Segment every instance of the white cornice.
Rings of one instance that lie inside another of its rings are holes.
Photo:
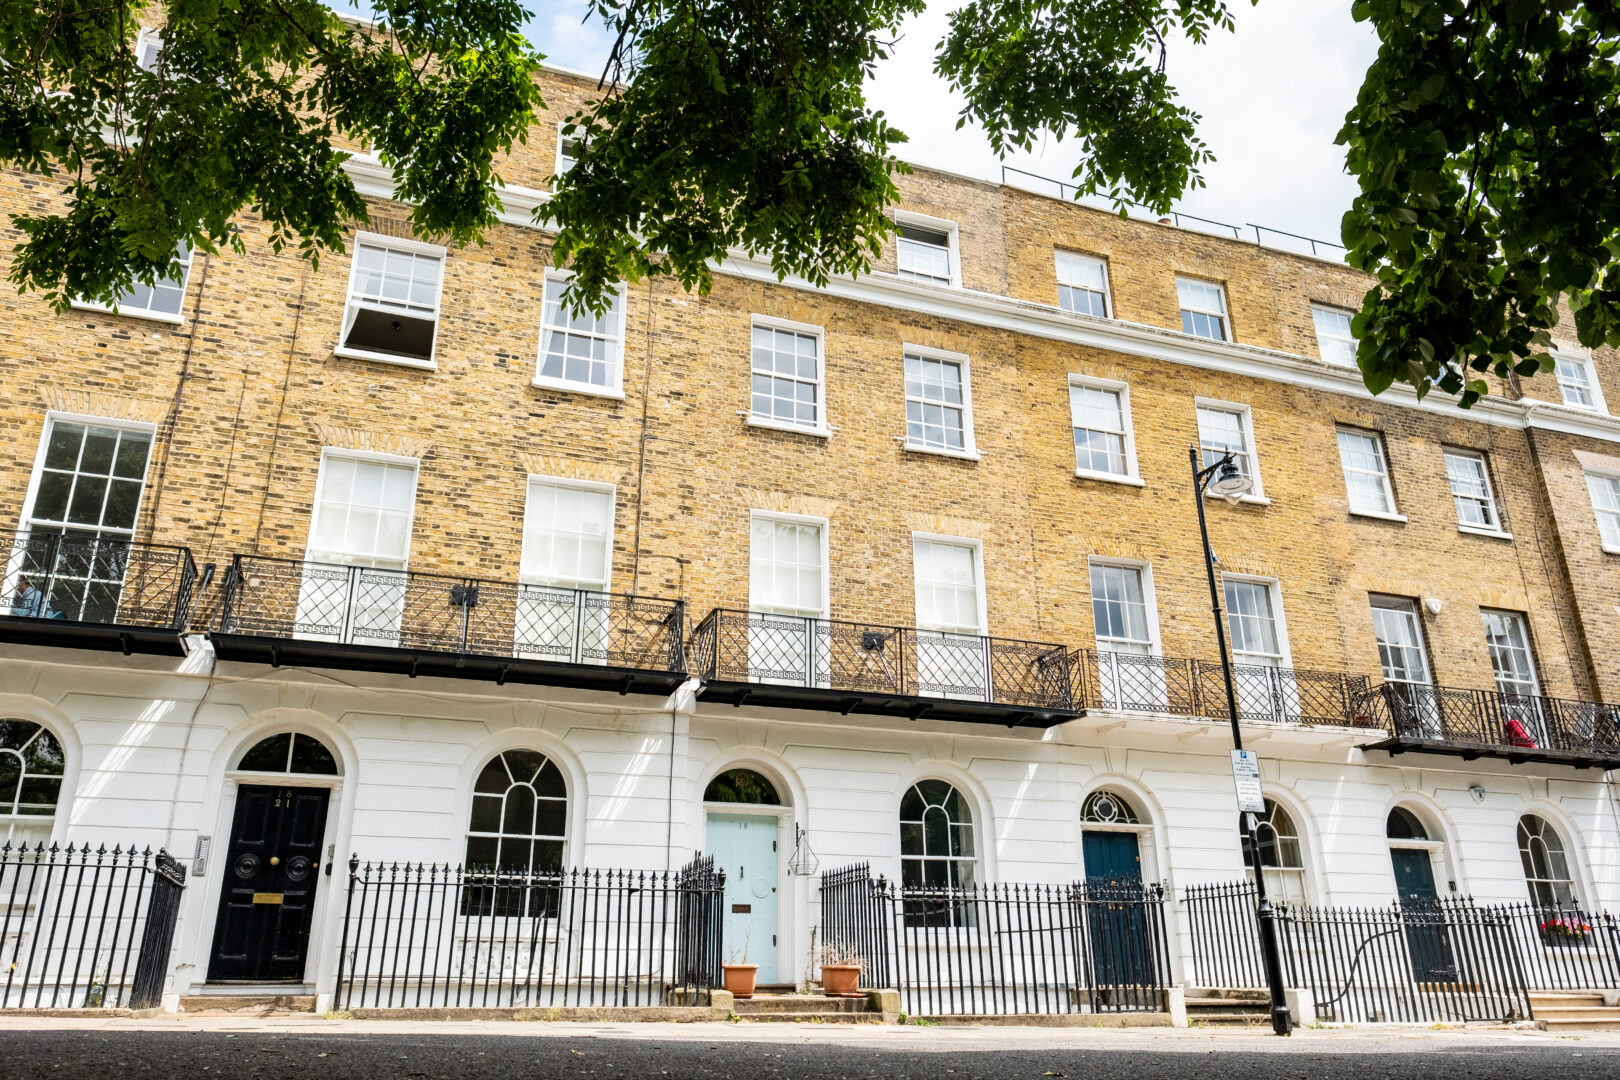
[[[1465,411],[1448,397],[1431,396],[1420,400],[1412,389],[1398,383],[1376,397],[1367,390],[1358,371],[1277,350],[1198,338],[1175,330],[1063,311],[1055,307],[984,292],[925,284],[878,272],[859,278],[838,277],[819,287],[795,276],[780,281],[768,261],[734,250],[716,269],[721,273],[853,301],[1175,364],[1340,394],[1362,401],[1396,405],[1446,417],[1516,429],[1539,428],[1620,444],[1620,418],[1527,399],[1516,401],[1490,396]],[[551,197],[545,190],[515,185],[499,188],[501,222],[551,232],[534,221],[534,211]],[[354,156],[343,165],[362,195],[393,200],[392,173],[372,156]]]

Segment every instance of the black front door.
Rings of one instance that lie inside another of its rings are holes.
[[[245,785],[239,789],[228,851],[222,866],[223,882],[208,976],[209,980],[303,981],[313,906],[321,870],[322,846],[330,792],[324,788]]]
[[[1391,854],[1414,978],[1424,983],[1448,983],[1457,981],[1456,964],[1448,941],[1445,912],[1440,908],[1430,855],[1426,850],[1393,848]]]
[[[1156,964],[1145,913],[1138,837],[1132,832],[1082,831],[1082,851],[1087,883],[1086,910],[1093,972],[1096,983],[1103,988],[1122,988],[1157,985]]]

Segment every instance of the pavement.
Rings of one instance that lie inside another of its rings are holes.
[[[1545,1033],[1526,1027],[1417,1028],[1393,1027],[1300,1030],[1287,1039],[1240,1030],[803,1025],[521,1022],[417,1022],[266,1018],[53,1019],[12,1015],[0,1017],[0,1076],[9,1080],[109,1078],[214,1080],[409,1078],[596,1080],[1144,1080],[1200,1080],[1208,1076],[1247,1080],[1315,1080],[1326,1076],[1388,1080],[1485,1080],[1555,1076],[1560,1080],[1613,1080],[1620,1075],[1620,1033]]]

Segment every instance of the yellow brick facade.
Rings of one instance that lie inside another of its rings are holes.
[[[502,224],[480,245],[448,253],[433,371],[335,356],[351,258],[329,255],[316,271],[292,256],[273,256],[255,219],[242,221],[248,254],[195,258],[179,326],[85,310],[56,315],[36,295],[4,297],[6,395],[0,407],[0,526],[18,523],[49,410],[157,424],[137,538],[190,546],[199,563],[225,564],[233,554],[304,555],[322,447],[362,449],[421,459],[410,566],[508,580],[518,575],[526,477],[535,472],[615,485],[613,589],[684,598],[694,622],[715,606],[748,606],[750,510],[802,513],[829,520],[830,616],[904,626],[914,622],[912,532],[946,533],[982,542],[989,633],[1090,648],[1089,558],[1123,558],[1151,564],[1164,654],[1215,655],[1186,458],[1200,397],[1249,406],[1267,505],[1208,503],[1212,539],[1226,569],[1278,580],[1294,666],[1378,674],[1368,593],[1440,600],[1440,614],[1423,617],[1437,683],[1483,689],[1493,683],[1478,612],[1483,607],[1526,612],[1547,694],[1620,701],[1620,555],[1603,552],[1581,462],[1620,457],[1620,423],[1597,435],[1525,428],[1521,410],[1420,408],[1397,392],[1375,401],[1318,360],[1310,303],[1356,307],[1366,280],[1345,267],[919,168],[902,181],[903,209],[956,222],[963,290],[987,299],[976,307],[949,290],[894,282],[892,246],[860,295],[802,288],[723,270],[706,298],[661,281],[628,288],[621,399],[533,386],[549,236],[536,228]],[[828,438],[749,426],[749,333],[753,315],[823,327]],[[902,355],[907,344],[969,356],[976,462],[906,450]],[[1127,382],[1140,486],[1076,477],[1068,394],[1071,375]],[[1088,320],[1056,314],[1055,249],[1106,257],[1116,317],[1167,331],[1115,349],[1007,326],[1022,311],[1046,325],[1086,329]],[[1382,434],[1402,523],[1350,515],[1335,439],[1339,425]],[[1190,364],[1160,354],[1199,346],[1182,339],[1174,279],[1181,273],[1225,286],[1236,348]],[[1447,484],[1443,446],[1485,452],[1509,540],[1461,534]],[[546,75],[551,112],[505,172],[509,185],[544,188],[555,157],[555,121],[590,90],[580,79]],[[11,173],[0,179],[0,200],[8,214],[50,206],[56,185]],[[405,235],[404,210],[377,200],[369,232]],[[1620,404],[1620,359],[1600,351],[1598,376]],[[0,229],[7,254],[19,234]]]

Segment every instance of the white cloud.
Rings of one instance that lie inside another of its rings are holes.
[[[1218,159],[1204,170],[1208,187],[1189,194],[1180,205],[1187,212],[1240,225],[1250,222],[1326,240],[1337,240],[1339,219],[1356,193],[1355,182],[1343,172],[1343,150],[1332,142],[1377,49],[1371,29],[1350,19],[1348,0],[1264,0],[1255,8],[1235,0],[1236,31],[1201,45],[1172,40],[1167,68],[1184,101],[1204,116],[1199,131]],[[868,96],[911,141],[900,150],[905,159],[999,181],[1001,167],[980,130],[955,127],[962,100],[931,72],[934,49],[945,30],[953,3],[932,3],[924,14],[907,21],[892,58],[880,65]],[[582,0],[539,2],[530,35],[552,64],[590,72],[600,72],[612,39],[596,22],[580,25],[588,10]],[[1031,153],[1010,156],[1005,163],[1060,180],[1070,176],[1077,154],[1066,144],[1050,142]]]

